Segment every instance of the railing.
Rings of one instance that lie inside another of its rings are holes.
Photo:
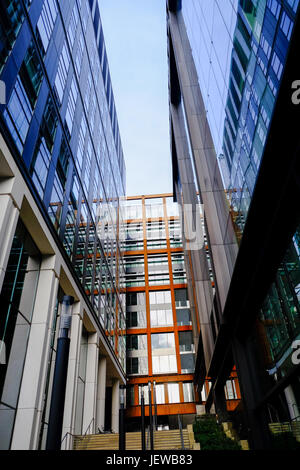
[[[181,445],[182,450],[185,450],[184,443],[183,432],[181,418],[179,414],[178,415],[178,424],[180,433]]]
[[[76,435],[73,434],[69,432],[67,432],[64,436],[61,442],[61,450],[66,450],[70,450],[70,445],[69,447],[70,441],[70,439],[73,439],[75,437],[81,440],[83,439],[83,437]],[[65,441],[65,448],[63,449],[63,444]]]
[[[150,450],[150,426],[148,426],[147,430],[146,445],[146,450]]]
[[[75,436],[78,440],[79,439],[83,440],[85,436],[87,436],[89,433],[91,425],[93,424],[95,419],[93,417],[88,426],[85,432],[82,436],[76,435],[69,432],[66,432],[61,442],[61,449],[64,450],[68,450],[70,447],[70,439],[73,439]],[[62,448],[64,441],[65,443],[65,447],[64,449]]]
[[[84,434],[85,437],[87,434],[91,434],[87,432],[89,431],[91,426],[94,422],[95,418],[93,417],[88,426]]]

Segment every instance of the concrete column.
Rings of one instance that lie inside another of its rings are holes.
[[[34,306],[36,289],[38,280],[40,265],[39,261],[29,256],[20,302],[19,309],[23,316],[18,315],[16,321],[10,351],[2,394],[2,401],[13,409],[17,407],[19,391],[21,383],[23,370],[26,354],[28,337],[30,330],[30,324],[33,306]],[[5,416],[12,413],[6,409],[0,409],[0,449],[8,449],[10,444],[10,433],[11,429],[7,426]],[[28,321],[24,321],[24,316]],[[28,294],[30,291],[30,297]]]
[[[105,427],[105,405],[106,383],[106,369],[107,361],[106,357],[99,357],[98,377],[97,400],[97,408],[96,431],[98,428],[103,431]]]
[[[291,385],[290,385],[284,389],[285,396],[287,403],[291,420],[292,420],[299,417],[299,411],[293,389]]]
[[[120,407],[119,400],[119,390],[120,382],[119,380],[115,380],[112,387],[112,430],[115,434],[119,432],[119,405]]]
[[[65,402],[62,438],[63,439],[67,432],[71,434],[65,438],[62,446],[62,450],[68,450],[72,449],[72,440],[70,435],[75,434],[75,415],[76,409],[77,387],[77,382],[79,366],[80,352],[82,329],[82,320],[83,312],[80,302],[76,302],[73,306],[70,340],[70,347],[67,378]]]
[[[43,394],[45,386],[47,367],[47,361],[50,344],[50,336],[57,295],[59,281],[55,269],[55,256],[48,256],[43,259],[41,266],[37,288],[27,349],[20,392],[17,412],[11,446],[15,450],[36,449],[38,444],[39,431],[43,402]],[[32,291],[24,291],[24,295],[28,295],[29,299],[33,295]]]
[[[19,210],[16,206],[14,201],[10,194],[0,194],[0,293],[1,291],[3,282],[8,261],[16,228],[19,216]]]
[[[98,365],[99,350],[98,347],[98,335],[95,333],[89,335],[88,343],[87,358],[86,374],[85,391],[84,400],[83,421],[83,425],[82,429],[85,432],[89,426],[88,434],[91,434],[95,432],[96,409],[97,393]],[[92,422],[93,418],[95,420]]]

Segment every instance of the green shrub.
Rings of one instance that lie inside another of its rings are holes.
[[[209,416],[204,416],[195,423],[193,427],[196,442],[200,442],[201,450],[241,450],[241,447],[238,442],[235,441],[226,436],[220,424],[217,423],[214,416],[208,415]]]
[[[292,432],[288,431],[272,435],[272,449],[277,450],[300,450],[300,443],[297,441]]]

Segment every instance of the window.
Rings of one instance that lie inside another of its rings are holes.
[[[173,326],[173,318],[172,309],[167,309],[169,310],[150,310],[151,327]]]
[[[31,105],[24,88],[18,75],[16,82],[6,109],[3,115],[9,130],[14,141],[21,154],[23,149],[32,116],[32,110]]]
[[[164,384],[156,384],[154,389],[155,391],[155,396],[157,405],[158,404],[164,404],[165,402],[165,388]]]
[[[82,169],[84,150],[86,133],[87,129],[87,124],[84,115],[82,117],[80,129],[79,131],[78,144],[77,154],[76,165],[80,174]]]
[[[152,334],[151,336],[152,350],[159,349],[175,349],[175,340],[174,333],[161,333],[157,334]]]
[[[45,111],[43,116],[43,120],[41,128],[43,133],[48,150],[52,152],[53,147],[57,128],[58,120],[52,99],[49,95],[49,97],[45,109]]]
[[[287,0],[288,3],[294,12],[296,12],[298,8],[299,4],[299,0]]]
[[[88,196],[90,182],[91,180],[91,171],[92,153],[92,149],[91,142],[90,138],[88,138],[87,149],[86,147],[85,158],[85,165],[83,175],[83,180],[86,193]]]
[[[68,29],[68,33],[67,34],[69,40],[70,48],[72,49],[73,47],[76,34],[77,25],[79,17],[78,13],[77,8],[76,2],[75,2],[71,17]]]
[[[38,192],[41,198],[43,199],[46,182],[51,159],[51,153],[48,149],[46,145],[45,140],[42,134],[40,134],[35,149],[33,157],[32,170],[32,178]]]
[[[225,396],[227,400],[232,400],[237,399],[237,394],[236,390],[235,381],[232,379],[226,381],[225,390]]]
[[[137,293],[138,292],[126,293],[126,320],[127,328],[136,328],[134,327],[145,328],[146,326],[146,315],[145,296],[144,292]]]
[[[65,88],[68,72],[70,63],[70,58],[68,50],[66,44],[66,40],[63,45],[61,54],[59,59],[58,68],[55,80],[55,89],[59,99],[60,105],[62,102],[63,96]]]
[[[265,54],[268,59],[270,58],[270,56],[272,48],[271,46],[263,34],[262,33],[260,43],[263,49]]]
[[[44,54],[46,53],[57,15],[57,8],[55,0],[45,0],[42,10],[41,14],[37,23],[37,30],[38,36],[40,40],[40,44]]]
[[[126,316],[126,327],[129,328],[145,328],[146,326],[146,311],[127,311]]]
[[[142,201],[134,200],[132,201],[126,201],[125,204],[125,220],[136,219],[141,219],[142,217]]]
[[[180,402],[179,385],[178,383],[168,383],[168,391],[169,403],[178,403]]]
[[[143,350],[147,350],[147,335],[127,335],[127,350],[130,351]]]
[[[282,74],[283,68],[283,66],[276,52],[274,52],[273,55],[272,59],[272,63],[271,64],[274,71],[279,81],[280,79]]]
[[[173,278],[174,284],[181,284],[186,283],[186,278],[185,265],[184,254],[173,254],[172,252],[172,264]]]
[[[185,353],[187,354],[182,354],[180,355],[181,365],[181,371],[183,374],[190,373],[194,373],[195,367],[195,354]]]
[[[152,305],[167,304],[171,304],[171,292],[168,290],[163,290],[159,291],[150,291],[149,294],[149,300],[152,307]]]
[[[194,344],[193,335],[191,331],[182,331],[184,332],[179,332],[179,344],[180,352],[194,352]]]
[[[62,213],[63,199],[63,187],[56,171],[50,199],[49,208],[48,212],[51,220],[56,230],[59,231],[60,227],[60,222]]]
[[[178,220],[169,220],[168,224],[169,226],[169,232],[170,244],[171,248],[183,247],[182,246],[182,241],[181,232],[180,221]]]
[[[126,294],[126,305],[129,306],[135,306],[140,305],[144,306],[145,304],[145,294],[144,292],[140,293],[135,292],[131,292]]]
[[[176,373],[177,373],[177,367],[176,356],[177,355],[174,354],[170,355],[152,356],[152,361],[153,373],[155,374]]]
[[[189,305],[188,294],[187,289],[175,289],[174,293],[175,295],[175,301],[176,307],[189,307]]]
[[[195,400],[194,386],[193,383],[187,382],[182,383],[183,387],[184,402],[188,403],[189,402],[194,402]]]
[[[159,273],[161,274],[153,273],[149,273],[149,284],[150,286],[159,285],[165,285],[170,284],[170,281],[169,272],[165,273]]]
[[[84,45],[84,41],[82,33],[81,32],[78,41],[77,51],[75,61],[75,66],[78,78],[79,78],[81,71],[82,61],[83,57]]]
[[[75,81],[75,78],[73,77],[70,89],[66,115],[66,123],[70,134],[71,136],[72,131],[73,123],[75,112],[76,103],[78,94],[78,90],[77,85]]]
[[[148,361],[147,357],[127,357],[126,364],[126,371],[128,375],[144,375],[148,374]]]
[[[126,241],[132,241],[133,244],[138,242],[136,241],[143,238],[143,228],[142,223],[135,223],[131,222],[130,224],[127,224],[126,231]]]
[[[32,41],[29,46],[19,72],[21,80],[25,90],[30,102],[32,109],[34,109],[37,99],[43,78],[43,74],[41,64],[38,57],[36,49]]]
[[[130,274],[137,273],[143,273],[144,271],[144,256],[129,256],[125,258],[126,273],[132,273]]]
[[[173,201],[173,197],[167,197],[166,200],[167,212],[167,216],[170,217],[175,216],[173,217],[178,217],[179,215],[179,207],[178,203]]]
[[[293,28],[293,22],[287,14],[286,12],[283,12],[280,24],[280,26],[287,39],[290,40]]]
[[[145,202],[146,216],[148,218],[152,218],[163,217],[164,215],[164,207],[162,203],[162,199],[160,198],[155,198],[148,200]]]
[[[84,100],[85,108],[87,112],[89,108],[89,103],[91,91],[92,85],[92,79],[90,71],[89,71],[87,80],[85,93]]]
[[[267,4],[269,8],[273,14],[276,18],[277,19],[279,18],[279,14],[280,14],[281,7],[278,1],[279,0],[268,0],[268,4]]]
[[[190,373],[194,372],[195,362],[195,353],[194,355],[195,350],[193,336],[192,331],[184,331],[178,333],[179,339],[179,344],[180,354],[182,373]]]
[[[177,325],[179,326],[190,325],[192,324],[191,317],[191,313],[189,308],[176,308],[176,313]]]

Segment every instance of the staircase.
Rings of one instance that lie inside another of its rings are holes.
[[[292,421],[294,422],[275,423],[271,423],[270,422],[269,427],[272,433],[275,435],[286,432],[292,432],[292,433],[298,442],[300,442],[300,421]]]
[[[119,434],[94,434],[96,435],[78,436],[74,436],[74,450],[119,450]],[[181,450],[182,448],[180,432],[179,430],[170,430],[166,431],[158,431],[154,432],[154,450]],[[126,434],[126,450],[141,450],[141,432],[131,432]],[[183,433],[184,449],[189,450],[195,448],[193,436],[189,429],[184,429]],[[150,449],[150,442],[148,442],[147,448]]]

